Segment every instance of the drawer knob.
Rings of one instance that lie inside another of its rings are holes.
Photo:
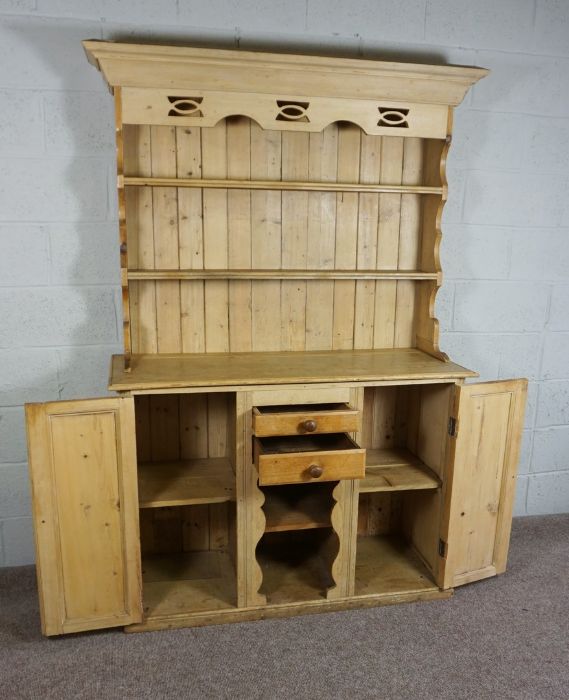
[[[314,478],[319,478],[323,473],[323,468],[317,464],[313,464],[308,468],[308,472],[311,477]]]
[[[317,423],[314,419],[310,419],[305,421],[304,421],[302,425],[303,429],[307,432],[313,432],[318,428]]]

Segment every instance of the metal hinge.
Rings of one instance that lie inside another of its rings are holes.
[[[439,539],[438,552],[439,556],[443,558],[446,558],[447,550],[447,543],[445,542],[441,539]]]
[[[457,433],[457,419],[454,417],[449,417],[448,424],[448,435],[452,437],[456,437]]]

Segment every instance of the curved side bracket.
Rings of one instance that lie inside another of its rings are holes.
[[[266,604],[266,597],[259,593],[264,575],[256,557],[256,549],[265,529],[266,519],[262,508],[265,498],[258,485],[258,473],[253,461],[252,449],[251,396],[248,392],[238,392],[236,398],[236,453],[235,458],[237,489],[237,587],[238,607],[249,607]]]
[[[417,323],[416,346],[421,350],[444,361],[449,361],[448,356],[439,349],[439,322],[435,315],[435,303],[437,294],[442,282],[442,271],[440,257],[440,246],[442,237],[441,220],[448,193],[446,170],[446,163],[451,141],[450,134],[444,142],[430,141],[425,148],[425,167],[424,178],[425,184],[437,183],[443,190],[442,195],[429,195],[423,199],[421,269],[428,270],[437,273],[437,279],[417,283]]]

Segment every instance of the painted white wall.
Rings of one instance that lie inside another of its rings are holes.
[[[457,111],[454,143],[449,161],[450,200],[445,210],[442,256],[446,278],[438,299],[443,348],[456,361],[480,371],[483,379],[528,376],[530,389],[516,506],[516,514],[569,512],[569,60],[569,2],[562,0],[295,0],[159,0],[0,0],[0,566],[32,563],[33,551],[22,403],[104,395],[110,354],[121,350],[112,104],[99,73],[87,63],[79,41],[85,38],[156,40],[228,48],[311,51],[349,56],[478,65],[492,69],[492,75],[476,86]]]

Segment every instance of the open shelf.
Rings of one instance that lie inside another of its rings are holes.
[[[300,484],[288,486],[275,486],[264,488],[265,500],[263,507],[266,518],[265,532],[274,532],[298,530],[304,530],[330,527],[330,517],[333,501],[331,494],[334,484],[317,485],[315,484],[305,485]]]
[[[152,269],[148,270],[135,269],[126,271],[128,280],[272,280],[333,280],[337,279],[358,280],[439,280],[440,273],[416,270],[340,270],[290,269],[169,269]]]
[[[235,477],[229,460],[225,458],[209,458],[205,459],[191,459],[175,461],[145,462],[139,464],[138,471],[139,504],[140,508],[154,508],[168,506],[191,505],[227,502],[235,499]]]
[[[149,177],[125,176],[119,179],[119,186],[144,186],[212,189],[231,189],[254,190],[339,192],[380,193],[438,194],[442,195],[444,191],[441,186],[413,185],[400,185],[328,182],[280,180],[209,179],[160,177]]]
[[[440,479],[420,459],[404,448],[394,449],[366,449],[366,477],[360,481],[359,489],[360,493],[395,491],[423,490],[436,489],[440,486]]]
[[[228,554],[220,551],[202,551],[154,555],[143,557],[142,567],[143,579],[143,604],[145,617],[172,615],[179,613],[220,610],[234,607],[236,603],[235,572]]]
[[[438,587],[433,583],[426,568],[410,546],[400,537],[396,535],[372,535],[368,536],[358,536],[355,577],[355,596],[375,595],[385,593],[419,591],[437,591]]]
[[[477,373],[453,363],[443,361],[414,348],[396,349],[292,352],[260,352],[192,354],[144,354],[132,356],[130,370],[125,370],[125,359],[123,355],[113,355],[109,389],[116,391],[134,391],[177,388],[225,386],[229,387],[273,384],[339,382],[438,380],[451,381],[457,378],[476,377]]]
[[[313,530],[300,533],[277,532],[264,535],[257,549],[257,559],[263,571],[263,583],[260,591],[265,594],[269,604],[284,604],[312,600],[325,599],[327,588],[333,585],[330,570],[333,559],[333,549],[337,550],[336,537],[328,530]]]

